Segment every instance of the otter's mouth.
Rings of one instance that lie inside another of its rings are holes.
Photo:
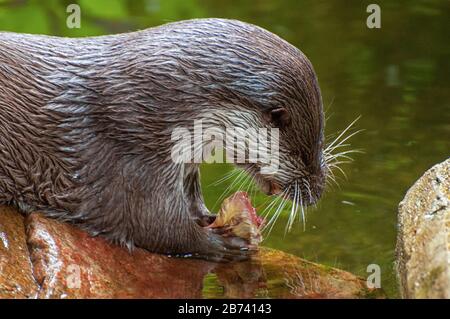
[[[275,195],[280,195],[283,193],[283,189],[279,184],[274,181],[261,178],[262,181],[260,182],[258,186],[260,187],[261,191],[270,196]]]
[[[265,176],[260,173],[260,169],[255,165],[246,165],[242,167],[246,172],[252,176],[255,182],[261,191],[265,194],[269,196],[277,195],[281,195],[285,189],[276,181]]]
[[[282,186],[279,182],[264,175],[260,174],[258,167],[254,165],[249,165],[244,168],[248,173],[252,175],[255,182],[259,188],[265,195],[272,196],[279,196],[285,199],[289,199],[293,201],[300,201],[304,206],[308,206],[313,205],[317,202],[318,198],[313,195],[312,191],[308,185],[308,183],[296,181],[285,186]]]

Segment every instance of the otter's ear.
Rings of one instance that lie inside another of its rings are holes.
[[[269,121],[275,125],[275,126],[280,128],[289,125],[291,121],[291,118],[288,112],[285,108],[281,107],[273,109],[272,109],[268,111],[267,116]]]

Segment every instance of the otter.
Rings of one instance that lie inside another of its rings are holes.
[[[171,132],[178,126],[190,127],[194,119],[203,119],[203,125],[214,127],[279,128],[279,168],[276,174],[264,175],[258,170],[259,164],[243,164],[267,194],[284,194],[292,199],[298,198],[297,187],[305,205],[315,203],[323,191],[327,170],[323,152],[324,132],[323,106],[317,78],[311,63],[300,50],[274,34],[254,25],[228,19],[197,19],[172,23],[131,33],[85,38],[68,38],[0,32],[0,204],[16,205],[24,215],[37,210],[48,216],[76,224],[94,236],[99,235],[128,248],[140,247],[153,252],[171,255],[189,255],[214,260],[234,260],[248,257],[252,252],[245,241],[223,232],[203,227],[215,218],[204,205],[199,179],[199,163],[175,163],[171,158]]]

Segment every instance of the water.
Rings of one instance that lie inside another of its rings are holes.
[[[25,4],[19,1],[0,1],[14,4],[0,6],[0,30],[72,36],[96,35],[137,30],[171,21],[199,17],[224,17],[238,19],[256,24],[276,33],[301,49],[311,60],[318,75],[328,119],[326,126],[327,135],[336,133],[360,115],[356,128],[365,130],[351,139],[352,147],[365,150],[363,154],[356,154],[354,163],[343,167],[348,178],[339,180],[340,187],[329,189],[316,209],[308,210],[306,229],[298,221],[290,233],[284,235],[287,211],[280,219],[264,244],[320,263],[341,268],[366,277],[368,264],[378,264],[382,271],[382,288],[392,297],[399,296],[394,271],[397,206],[407,190],[426,169],[450,156],[450,41],[450,1],[376,1],[381,7],[382,28],[376,30],[366,28],[366,7],[371,1],[356,1],[343,3],[339,1],[247,1],[231,3],[227,1],[160,1],[156,0],[138,1],[78,1],[82,11],[82,28],[70,30],[65,27],[65,6],[72,1],[31,1]],[[215,186],[207,186],[224,175],[232,167],[225,165],[210,165],[202,167],[204,195],[208,206],[212,209],[216,200],[229,184],[225,183]],[[256,192],[252,197],[255,205],[261,210],[268,197]]]

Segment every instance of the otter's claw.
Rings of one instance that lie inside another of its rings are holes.
[[[215,221],[216,217],[216,215],[203,215],[199,217],[196,217],[195,219],[196,223],[200,226],[202,227],[206,227],[213,223]]]
[[[221,227],[219,228],[212,228],[208,230],[208,235],[210,244],[209,248],[202,257],[210,261],[223,262],[243,261],[249,259],[256,251],[256,247],[249,245],[248,241],[233,234],[230,227]]]
[[[232,232],[232,228],[229,226],[222,226],[224,227],[219,227],[211,228],[211,232],[217,235],[222,235],[220,236],[226,237],[233,236]]]

